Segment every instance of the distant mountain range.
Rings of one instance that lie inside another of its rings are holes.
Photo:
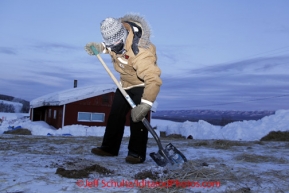
[[[210,124],[223,126],[229,123],[237,121],[250,120],[257,120],[269,115],[271,115],[275,113],[275,111],[227,111],[205,110],[173,110],[171,111],[158,111],[152,114],[152,118],[157,119],[170,120],[178,122],[182,122],[186,121],[197,122],[200,120],[203,120],[210,123]]]

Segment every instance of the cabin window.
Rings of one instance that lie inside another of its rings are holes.
[[[91,116],[91,121],[96,122],[104,122],[105,114],[103,113],[92,113]]]
[[[51,117],[51,109],[49,109],[48,116],[50,119]]]
[[[57,115],[57,110],[54,110],[53,117],[55,120]]]
[[[78,121],[87,122],[104,122],[105,120],[105,114],[103,113],[99,113],[83,112],[78,112]]]
[[[90,121],[91,113],[89,113],[79,112],[78,115],[78,121]]]

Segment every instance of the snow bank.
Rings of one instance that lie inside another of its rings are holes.
[[[166,132],[166,135],[175,134],[179,134],[185,137],[192,135],[194,139],[217,139],[240,140],[248,141],[255,140],[259,140],[271,131],[285,131],[289,130],[289,110],[279,110],[273,115],[267,116],[261,119],[256,121],[252,120],[248,121],[242,121],[231,123],[223,127],[219,126],[214,126],[204,121],[195,122],[191,122],[187,121],[183,123],[179,123],[170,121],[158,120],[152,120],[152,124],[156,125],[158,130]]]
[[[192,135],[194,139],[216,139],[239,140],[248,141],[259,140],[271,131],[289,131],[289,110],[279,110],[273,115],[267,116],[259,120],[243,121],[231,123],[223,127],[219,126],[215,126],[201,120],[198,122],[193,122],[187,121],[182,123],[164,120],[152,119],[151,124],[153,127],[157,127],[156,131],[159,136],[160,131],[166,132],[166,135],[175,134],[179,134],[185,137]],[[42,121],[31,122],[28,118],[24,118],[29,114],[0,113],[0,117],[5,117],[5,119],[0,127],[0,132],[1,134],[11,126],[15,127],[19,126],[31,130],[33,135],[62,135],[85,136],[104,136],[105,127],[91,127],[80,125],[75,125],[65,126],[58,130]],[[130,131],[129,127],[125,127],[124,137],[130,137]],[[153,138],[150,134],[149,138]]]
[[[3,134],[3,132],[8,130],[12,127],[17,128],[15,127],[21,126],[21,128],[25,128],[30,130],[32,133],[32,135],[53,135],[57,136],[62,135],[83,136],[103,136],[105,131],[105,127],[99,127],[95,126],[91,127],[80,125],[76,125],[64,126],[63,128],[57,129],[43,121],[35,121],[33,122],[28,119],[29,114],[4,113],[0,113],[0,118],[4,120],[1,125],[1,122],[0,125],[0,134]],[[129,137],[130,135],[130,128],[125,126],[124,137]],[[158,131],[155,132],[159,135],[161,133]],[[153,138],[152,137],[149,133],[149,138]]]

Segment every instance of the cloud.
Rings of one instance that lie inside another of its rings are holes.
[[[258,109],[269,110],[281,108],[289,108],[289,104],[287,102],[289,95],[289,72],[285,71],[289,57],[276,57],[272,58],[262,58],[251,60],[242,61],[235,63],[214,66],[201,68],[197,70],[192,70],[182,76],[173,76],[175,77],[166,76],[162,77],[163,81],[160,94],[157,99],[159,104],[159,109],[196,109],[239,110],[254,110]]]
[[[0,54],[3,53],[1,54],[15,55],[17,54],[14,48],[4,47],[0,47]]]
[[[191,74],[199,75],[202,74],[223,74],[227,73],[233,75],[240,73],[244,74],[245,73],[255,73],[259,74],[266,73],[281,73],[285,72],[286,74],[288,73],[283,70],[288,65],[289,61],[289,56],[275,56],[277,57],[257,58],[246,60],[230,63],[222,64],[218,64],[206,67],[202,67],[198,69],[193,69],[188,72]]]
[[[60,43],[52,43],[42,42],[38,42],[40,43],[36,43],[38,44],[31,46],[37,49],[48,50],[75,50],[79,49],[79,47],[68,44]]]
[[[21,65],[14,65],[6,63],[7,67],[0,74],[0,94],[8,94],[27,100],[31,100],[33,99],[49,93],[72,88],[74,80],[78,80],[78,87],[92,85],[112,83],[112,80],[99,62],[96,57],[92,57],[86,56],[83,61],[74,59],[63,61],[54,58],[30,59],[23,60]],[[111,68],[117,77],[118,74]],[[111,67],[111,64],[107,64]]]
[[[159,104],[158,109],[161,110],[194,109],[237,110],[272,110],[282,108],[289,108],[286,96],[289,92],[289,73],[286,69],[289,62],[289,56],[261,58],[257,58],[229,63],[224,63],[207,66],[200,64],[193,65],[190,61],[189,50],[182,52],[182,47],[178,47],[177,52],[173,46],[164,50],[160,50],[158,57],[162,75],[163,84],[157,100]],[[0,87],[1,93],[11,95],[28,100],[36,98],[48,93],[68,89],[73,87],[73,81],[78,79],[78,87],[82,86],[113,83],[111,79],[101,64],[95,56],[88,56],[83,49],[84,48],[68,44],[38,43],[29,47],[36,52],[29,55],[21,54],[21,56],[25,58],[17,61],[15,56],[4,62],[7,67],[2,71],[0,79],[1,83]],[[102,55],[103,59],[118,80],[119,75],[113,68],[109,55]]]

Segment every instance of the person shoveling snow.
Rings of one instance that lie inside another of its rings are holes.
[[[129,163],[134,164],[144,163],[146,157],[146,152],[148,137],[148,131],[153,135],[158,144],[159,148],[158,153],[151,153],[150,155],[157,164],[164,167],[169,162],[173,164],[180,161],[184,162],[187,159],[170,143],[167,149],[163,149],[159,139],[147,120],[146,117],[158,95],[162,81],[160,78],[161,71],[157,65],[156,48],[149,40],[150,34],[150,30],[145,20],[141,17],[137,15],[126,15],[120,19],[110,18],[103,20],[100,27],[104,42],[102,43],[88,43],[85,48],[89,55],[96,55],[110,76],[118,87],[115,95],[101,147],[94,148],[90,151],[96,155],[105,156],[117,156],[119,151],[123,134],[126,116],[132,107],[130,123],[131,132],[130,141],[128,147],[128,155],[125,160]],[[100,53],[107,53],[111,56],[115,70],[120,73],[121,84],[120,85],[98,54]]]

